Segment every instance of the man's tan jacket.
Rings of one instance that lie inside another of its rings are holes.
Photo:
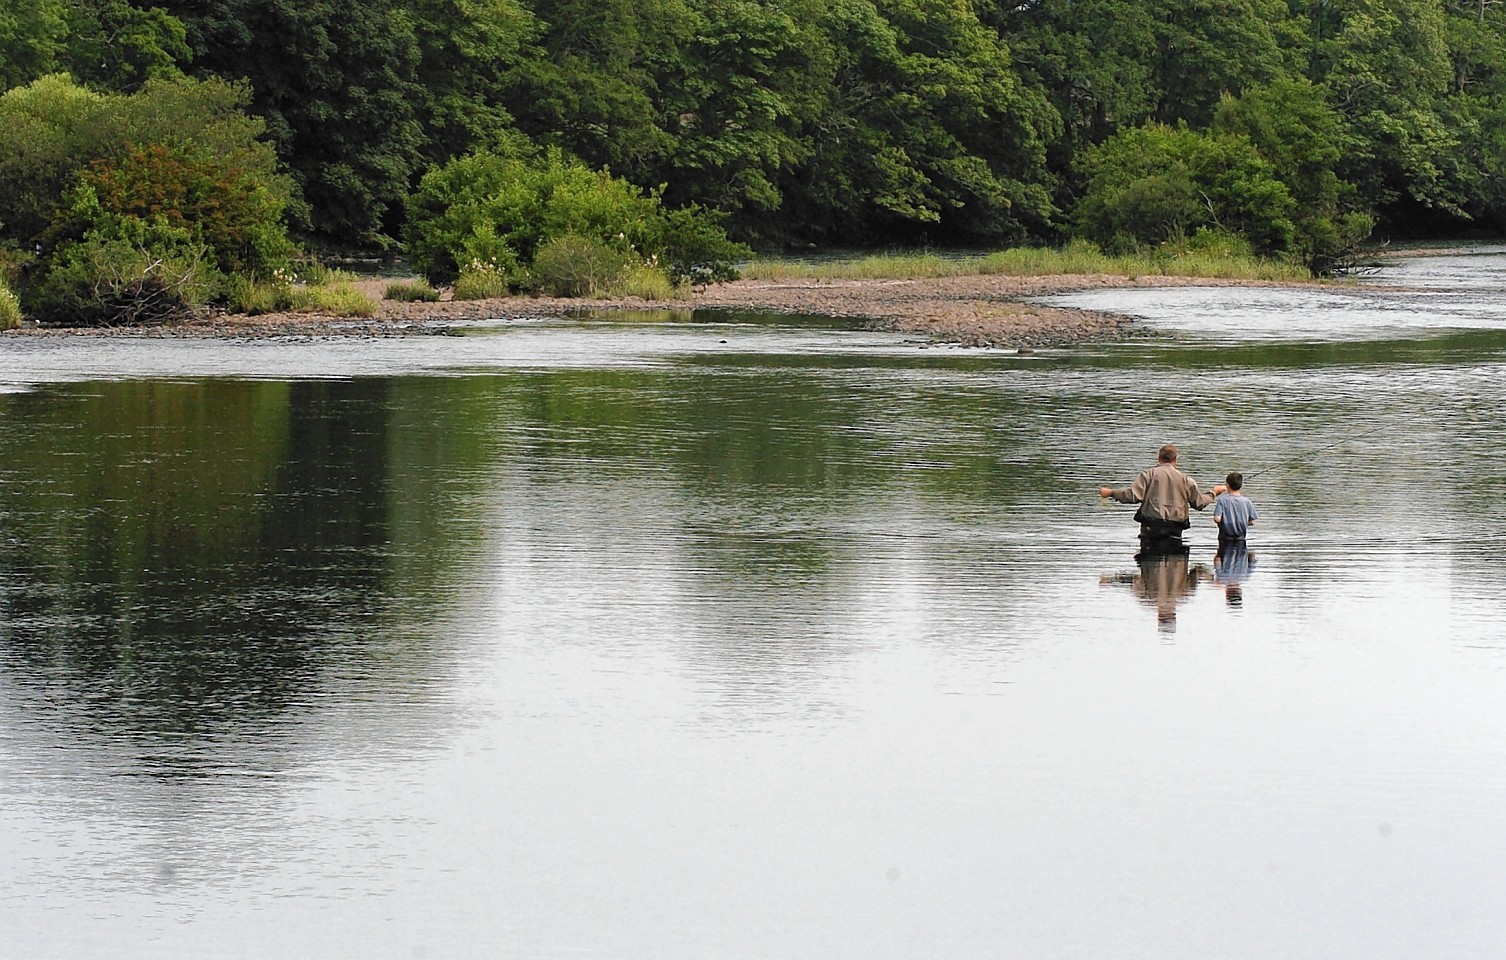
[[[1196,482],[1172,463],[1159,463],[1154,467],[1143,471],[1129,487],[1113,490],[1110,495],[1114,500],[1124,503],[1140,503],[1141,507],[1136,516],[1143,523],[1155,521],[1185,528],[1189,525],[1189,507],[1202,511],[1215,500],[1214,494],[1200,491]]]

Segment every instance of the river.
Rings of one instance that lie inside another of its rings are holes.
[[[1478,958],[1506,949],[1506,576],[1501,563],[1506,514],[1506,253],[1489,250],[1397,262],[1358,286],[1317,290],[1172,288],[1078,294],[1058,301],[1136,314],[1147,334],[1125,343],[1030,353],[921,347],[905,336],[714,314],[494,323],[432,337],[266,341],[9,338],[0,351],[0,958],[854,958]],[[1098,485],[1127,483],[1168,440],[1205,485],[1241,469],[1261,515],[1244,558],[1215,558],[1212,521],[1198,516],[1185,562],[1137,565],[1132,508],[1098,500]]]

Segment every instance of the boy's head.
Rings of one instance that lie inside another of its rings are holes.
[[[1242,489],[1243,479],[1242,473],[1238,472],[1231,472],[1226,477],[1226,485],[1230,491],[1238,491]]]
[[[1176,463],[1178,456],[1178,451],[1175,445],[1167,444],[1161,447],[1158,452],[1158,460],[1162,463]]]

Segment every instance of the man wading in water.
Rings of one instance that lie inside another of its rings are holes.
[[[1142,472],[1129,487],[1116,489],[1104,486],[1099,489],[1100,496],[1114,499],[1119,502],[1141,504],[1134,517],[1141,523],[1139,556],[1152,556],[1187,552],[1187,547],[1182,538],[1182,532],[1190,527],[1189,507],[1202,511],[1226,488],[1216,484],[1209,493],[1202,493],[1195,481],[1177,467],[1178,448],[1168,443],[1159,449],[1157,465]]]

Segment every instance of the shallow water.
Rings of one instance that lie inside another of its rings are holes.
[[[1506,578],[1498,547],[1506,514],[1501,418],[1506,322],[1489,283],[1506,258],[1477,257],[1471,279],[1435,292],[1366,287],[1318,295],[1270,290],[1127,291],[1070,298],[1139,315],[1154,336],[1119,345],[1035,354],[927,349],[894,335],[724,317],[493,324],[459,337],[263,343],[8,340],[0,344],[0,604],[0,957],[269,957],[1481,957],[1505,945]],[[1096,486],[1128,481],[1168,439],[1205,484],[1243,468],[1261,514],[1244,567],[1215,562],[1210,523],[1196,527],[1186,564],[1138,567],[1130,509],[1099,502]]]

